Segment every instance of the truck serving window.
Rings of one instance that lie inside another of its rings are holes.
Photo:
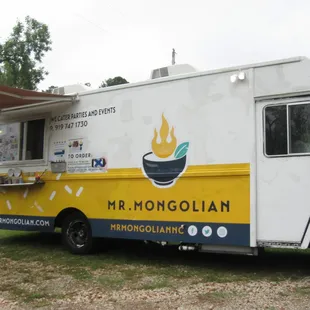
[[[12,162],[30,160],[38,160],[43,159],[44,151],[44,143],[45,121],[44,119],[38,119],[25,122],[5,124],[0,125],[0,162]]]
[[[265,112],[265,149],[266,155],[272,156],[279,155],[301,154],[310,153],[310,103],[304,104],[297,104],[273,106],[266,107]]]

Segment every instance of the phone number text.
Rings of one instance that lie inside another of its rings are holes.
[[[52,125],[50,126],[50,130],[54,131],[69,129],[78,128],[87,127],[88,125],[88,121],[75,121],[77,122],[73,122],[64,124],[60,124]]]

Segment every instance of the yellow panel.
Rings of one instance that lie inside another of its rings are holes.
[[[156,188],[150,180],[145,177],[141,169],[111,169],[107,173],[89,174],[62,174],[60,177],[56,174],[49,172],[43,177],[46,183],[42,186],[31,186],[28,190],[24,188],[6,188],[4,193],[0,188],[0,214],[56,217],[61,210],[70,207],[74,207],[80,209],[90,218],[147,220],[164,221],[181,221],[249,224],[250,220],[250,164],[229,164],[222,165],[188,166],[181,178],[177,180],[174,186],[167,188]]]

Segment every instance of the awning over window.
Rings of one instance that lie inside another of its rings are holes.
[[[72,103],[76,100],[76,96],[63,95],[59,95],[41,92],[27,90],[11,87],[0,85],[0,113],[8,111],[23,110],[29,108],[34,108],[40,106],[44,106],[53,105],[57,103]]]

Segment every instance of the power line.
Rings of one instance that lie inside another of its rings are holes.
[[[98,28],[105,32],[107,32],[109,31],[103,28],[99,25],[87,19],[81,15],[76,13],[72,13],[75,15],[83,19],[91,24],[92,24]]]
[[[76,13],[72,13],[75,15],[83,19],[89,23],[92,24],[102,30],[106,32],[110,32],[109,31],[103,28],[99,25],[93,22],[92,21],[87,19],[83,16],[79,14]],[[110,6],[111,9],[117,12],[118,12],[121,17],[125,18],[125,16],[123,12],[118,8],[114,8]]]

